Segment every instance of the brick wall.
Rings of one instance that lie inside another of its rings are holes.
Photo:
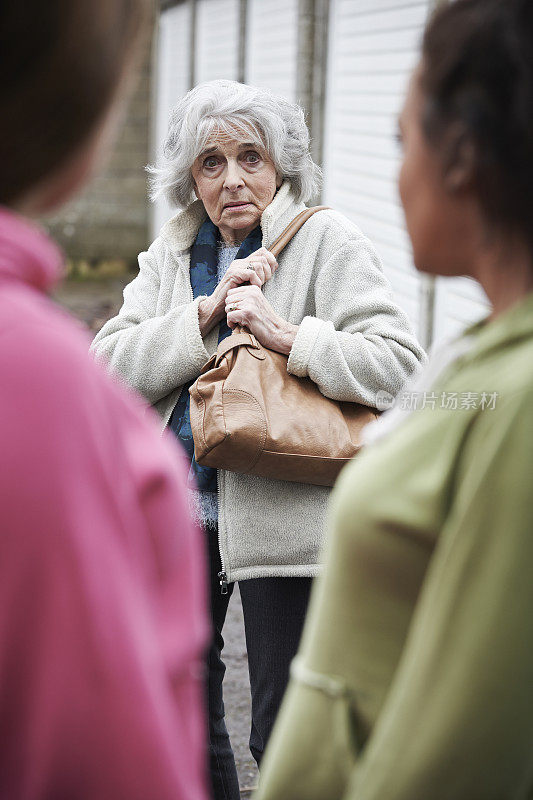
[[[151,124],[151,74],[152,60],[151,45],[147,47],[137,87],[130,100],[125,120],[118,140],[104,170],[94,178],[87,188],[56,215],[45,220],[45,225],[64,249],[73,271],[84,274],[103,270],[120,272],[135,265],[137,254],[148,246],[149,204],[147,197],[147,175],[144,168],[150,158],[149,147]]]

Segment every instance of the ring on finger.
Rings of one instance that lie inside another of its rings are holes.
[[[238,310],[238,307],[234,305],[228,307],[228,312],[232,312]]]

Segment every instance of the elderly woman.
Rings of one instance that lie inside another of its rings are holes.
[[[187,390],[221,340],[237,324],[244,323],[264,346],[288,355],[288,371],[312,379],[327,397],[373,405],[379,390],[395,395],[424,357],[404,314],[396,305],[373,247],[356,226],[334,210],[318,212],[306,223],[276,261],[267,248],[316,192],[320,174],[309,153],[309,138],[301,109],[268,91],[228,81],[216,81],[199,86],[187,94],[173,112],[162,163],[155,171],[155,188],[184,210],[168,222],[148,251],[140,256],[140,273],[124,291],[124,304],[118,315],[105,325],[94,341],[94,351],[158,408],[164,422],[183,443],[191,459],[190,478],[196,512],[207,533],[210,549],[214,638],[209,657],[209,693],[211,768],[215,797],[239,797],[233,756],[225,727],[222,697],[222,628],[234,582],[239,580],[244,616],[252,695],[251,751],[259,764],[287,682],[289,664],[296,651],[307,606],[312,577],[318,573],[323,518],[329,489],[201,468],[194,462]]]
[[[530,0],[459,0],[442,4],[425,33],[422,60],[414,75],[399,125],[405,152],[399,186],[417,267],[437,276],[466,274],[480,281],[492,304],[492,313],[438,352],[411,392],[431,400],[417,411],[394,409],[367,430],[368,448],[343,473],[333,497],[325,573],[317,587],[293,677],[264,761],[258,800],[515,800],[533,797],[533,504],[532,497],[533,453],[533,109],[533,9]]]

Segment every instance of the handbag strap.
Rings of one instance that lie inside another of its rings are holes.
[[[265,359],[261,346],[256,339],[254,335],[245,328],[237,325],[232,335],[226,338],[218,345],[215,363],[218,366],[226,354],[237,347],[246,346],[253,355],[260,360]]]
[[[331,207],[325,206],[317,206],[306,208],[295,217],[276,239],[269,249],[272,254],[277,258],[279,254],[310,217],[317,212],[323,210],[327,210]]]
[[[284,248],[310,217],[319,211],[324,210],[330,210],[329,206],[316,206],[305,209],[296,216],[275,240],[269,249],[276,258]],[[225,354],[235,346],[250,344],[249,340],[240,340],[241,335],[248,337],[252,336],[245,326],[237,325],[234,329],[231,337],[227,340],[232,343],[222,351],[219,346],[217,353]]]

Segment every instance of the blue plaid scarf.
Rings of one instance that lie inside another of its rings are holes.
[[[190,264],[190,278],[194,298],[203,295],[211,295],[218,282],[218,252],[220,241],[220,231],[208,217],[201,226],[191,249]],[[194,383],[194,379],[184,386],[179,399],[172,413],[169,423],[170,428],[180,441],[186,452],[190,461],[188,484],[190,488],[196,488],[202,491],[217,492],[216,469],[199,466],[194,458],[194,445],[190,421],[190,402],[189,387]],[[236,259],[243,259],[262,246],[262,233],[259,225],[245,239],[237,252]],[[232,333],[224,318],[220,323],[218,341],[219,343]]]

